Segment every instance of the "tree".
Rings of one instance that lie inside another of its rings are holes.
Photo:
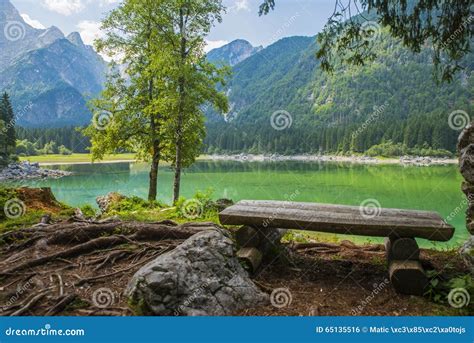
[[[16,142],[15,125],[15,117],[14,113],[9,97],[9,95],[5,92],[2,97],[0,105],[0,120],[1,124],[0,137],[1,156],[4,163],[8,161],[11,155],[15,153]]]
[[[473,3],[469,0],[456,0],[452,1],[438,0],[421,1],[420,0],[335,0],[335,8],[323,31],[318,37],[320,47],[317,56],[321,61],[321,67],[325,70],[331,72],[339,61],[355,65],[363,65],[377,56],[371,51],[371,39],[367,39],[383,27],[387,27],[393,37],[400,39],[403,45],[418,54],[425,45],[431,46],[435,80],[450,81],[456,72],[463,68],[463,63],[470,63],[462,60],[470,51],[470,47],[474,32],[473,28],[474,16],[471,9]],[[260,7],[260,15],[266,14],[275,7],[275,0],[265,0]]]
[[[175,173],[173,187],[173,203],[179,199],[182,168],[191,164],[200,153],[205,131],[204,126],[204,116],[201,106],[209,102],[217,111],[223,113],[227,111],[227,99],[223,93],[216,90],[218,83],[223,84],[227,69],[217,67],[207,61],[204,49],[205,43],[204,39],[209,32],[215,21],[222,21],[221,14],[224,9],[220,0],[203,0],[199,1],[177,0],[169,8],[172,17],[176,17],[176,24],[173,23],[172,27],[174,34],[165,34],[165,39],[171,50],[174,62],[174,72],[171,77],[172,89],[178,90],[175,95],[176,103],[173,107],[175,111],[171,127],[175,138],[172,143],[175,153],[173,159]]]
[[[149,193],[148,200],[155,200],[157,195],[158,169],[161,160],[172,162],[175,168],[174,201],[178,199],[181,169],[193,162],[200,150],[204,133],[203,115],[200,106],[208,102],[223,112],[228,108],[225,96],[216,90],[217,84],[223,82],[223,71],[205,61],[204,38],[215,20],[221,20],[220,14],[223,9],[220,0],[127,0],[109,14],[101,25],[106,37],[97,41],[97,49],[112,56],[122,55],[121,62],[126,65],[125,76],[117,67],[110,73],[105,89],[100,98],[92,101],[91,106],[94,116],[93,122],[84,132],[91,137],[93,158],[102,158],[105,153],[114,153],[122,151],[134,151],[140,159],[151,161]]]
[[[119,68],[113,64],[104,90],[99,99],[94,99],[90,104],[94,115],[92,124],[83,132],[91,138],[93,159],[101,159],[107,153],[115,153],[125,151],[133,151],[137,153],[137,158],[146,161],[151,161],[148,200],[155,200],[157,195],[159,165],[162,155],[163,146],[161,129],[164,118],[162,114],[163,102],[160,93],[164,80],[165,62],[167,57],[166,51],[162,48],[160,38],[162,33],[155,22],[164,1],[144,0],[127,0],[109,14],[107,18],[102,22],[102,29],[105,33],[105,38],[98,40],[96,45],[99,52],[103,52],[112,57],[122,56],[120,63],[126,66],[123,76]]]

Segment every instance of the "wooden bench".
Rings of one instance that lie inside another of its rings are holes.
[[[220,224],[227,225],[242,225],[236,234],[237,241],[242,248],[239,252],[239,256],[250,261],[255,270],[262,259],[259,255],[258,247],[262,240],[268,240],[269,232],[276,229],[288,229],[334,233],[339,234],[386,237],[385,244],[389,266],[389,274],[391,282],[398,292],[406,294],[422,295],[428,282],[427,278],[419,260],[419,248],[415,238],[422,238],[434,241],[448,241],[454,235],[454,228],[448,224],[435,212],[336,205],[280,201],[257,201],[243,200],[219,213]]]

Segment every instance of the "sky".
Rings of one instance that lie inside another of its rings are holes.
[[[262,0],[222,0],[227,9],[227,13],[223,17],[223,23],[217,23],[207,38],[208,45],[207,50],[221,46],[235,39],[246,39],[255,46],[267,46],[284,37],[297,35],[312,36],[320,32],[334,8],[335,0],[277,0],[277,8],[267,16],[258,17],[258,8]],[[91,44],[96,37],[100,35],[100,22],[110,10],[119,5],[120,0],[11,0],[27,23],[37,28],[46,28],[54,25],[61,29],[66,35],[78,30],[86,44]]]

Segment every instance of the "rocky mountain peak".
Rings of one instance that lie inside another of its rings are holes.
[[[47,29],[40,34],[38,38],[41,42],[43,46],[48,45],[56,41],[56,40],[64,38],[64,35],[60,29],[55,26],[51,26],[51,27]]]
[[[71,32],[66,38],[73,44],[80,47],[84,46],[84,43],[82,39],[80,34],[77,32]]]
[[[3,24],[9,21],[16,21],[23,22],[23,20],[20,15],[16,8],[13,6],[9,0],[0,0],[0,24]]]
[[[262,47],[253,47],[251,43],[243,39],[237,39],[219,48],[211,50],[208,54],[209,61],[223,63],[228,65],[233,66],[243,61],[249,57],[256,53],[262,49]]]

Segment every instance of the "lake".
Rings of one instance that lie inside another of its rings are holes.
[[[465,224],[466,200],[460,189],[462,180],[456,165],[422,167],[394,165],[369,165],[344,163],[292,162],[243,162],[221,161],[199,161],[185,171],[182,180],[182,195],[188,198],[193,196],[197,190],[204,191],[212,187],[214,199],[229,198],[237,201],[242,199],[275,200],[285,200],[354,205],[358,206],[368,199],[374,199],[380,203],[382,207],[427,210],[437,211],[452,225],[456,227],[455,237],[447,244],[436,243],[436,247],[458,246],[469,236]],[[74,175],[55,180],[23,181],[21,185],[36,187],[51,187],[58,200],[73,206],[88,204],[95,205],[95,198],[112,191],[147,198],[148,165],[136,163],[116,163],[118,164],[71,165],[51,167],[71,171]],[[167,203],[171,203],[173,171],[167,166],[160,168],[159,181],[159,200]],[[423,246],[427,246],[428,242],[421,242]]]

